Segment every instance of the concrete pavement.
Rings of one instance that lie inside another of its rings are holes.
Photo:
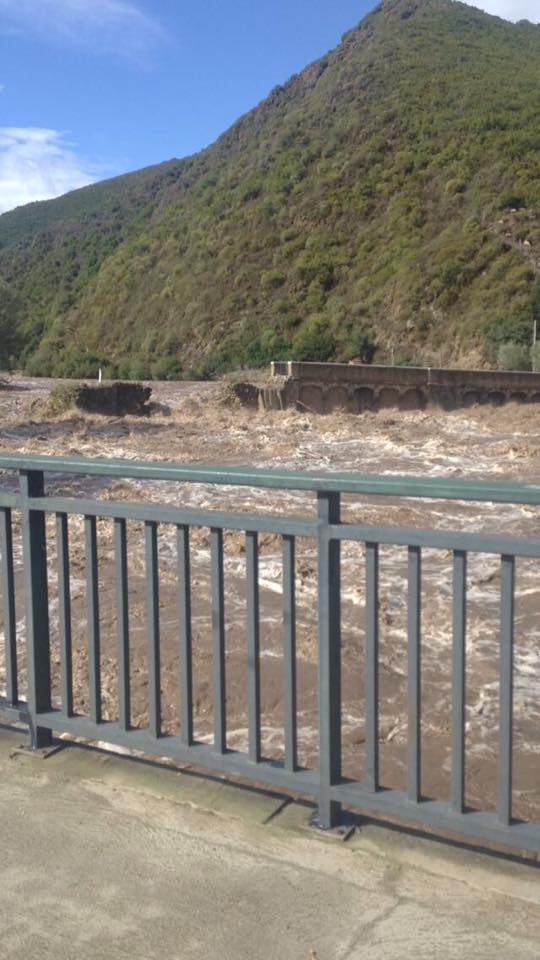
[[[70,745],[44,761],[13,751],[24,739],[19,732],[0,730],[0,840],[1,858],[0,937],[5,960],[259,960],[395,960],[404,958],[536,960],[540,951],[540,870],[371,826],[360,829],[345,843],[308,829],[309,807],[231,785]]]

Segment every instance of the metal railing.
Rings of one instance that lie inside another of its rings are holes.
[[[529,852],[540,851],[540,823],[517,821],[512,816],[514,571],[515,557],[540,558],[540,539],[340,522],[341,493],[540,505],[540,485],[384,476],[310,473],[52,457],[0,456],[0,470],[7,471],[3,493],[0,487],[0,533],[6,693],[0,701],[0,710],[28,722],[34,748],[46,746],[55,732],[118,745],[311,796],[317,799],[320,825],[327,829],[340,823],[342,806],[432,829]],[[465,680],[467,597],[467,555],[472,552],[501,557],[497,803],[495,810],[469,809],[465,803]],[[421,610],[422,552],[425,547],[453,552],[451,771],[448,800],[425,799],[421,782]],[[379,547],[389,544],[407,549],[407,790],[382,788],[379,773]],[[44,477],[71,475],[229,485],[315,493],[317,516],[305,518],[221,512],[152,504],[46,495]],[[346,540],[365,544],[364,770],[361,780],[342,776],[341,683],[340,545]],[[259,536],[263,532],[277,535],[282,539],[283,761],[264,759],[261,749],[261,698],[259,580]],[[299,767],[297,749],[295,546],[297,537],[312,538],[317,543],[318,627],[318,770]],[[225,628],[223,531],[245,531],[248,751],[231,750],[227,745]],[[193,647],[191,605],[190,530],[196,526],[210,529],[212,644],[213,738],[211,744],[195,740],[193,721]],[[160,523],[176,527],[177,563],[180,723],[177,735],[163,733],[161,710],[160,620],[157,531]],[[148,689],[148,723],[145,729],[131,724],[130,615],[128,598],[126,522],[144,523]],[[118,695],[117,720],[102,719],[97,517],[113,520],[116,585],[116,680]],[[72,514],[84,517],[89,710],[82,716],[73,708],[72,629],[68,519]],[[55,516],[61,707],[52,707],[46,516]],[[21,520],[22,566],[26,632],[26,700],[21,703],[17,649],[16,584],[18,576],[13,547],[13,511]],[[18,488],[9,493],[11,472],[18,474]]]

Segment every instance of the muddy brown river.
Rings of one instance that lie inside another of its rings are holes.
[[[107,457],[311,470],[538,481],[540,462],[540,406],[479,407],[451,414],[443,411],[316,415],[291,411],[258,413],[241,408],[226,398],[223,384],[152,383],[158,410],[149,418],[114,418],[68,414],[53,418],[46,410],[46,397],[55,381],[11,379],[8,389],[0,389],[0,452]],[[484,807],[494,807],[496,786],[500,556],[470,555],[468,569],[466,772],[467,802]],[[446,799],[450,778],[452,557],[450,551],[424,550],[422,574],[422,793]],[[536,560],[516,561],[515,661],[514,805],[517,816],[540,818],[540,574]],[[406,776],[407,586],[407,548],[380,548],[380,747],[382,784],[404,789]],[[117,500],[129,499],[204,508],[313,517],[315,509],[314,495],[233,487],[58,477],[47,486],[50,492]],[[344,496],[343,519],[358,522],[538,536],[540,513],[536,507]],[[364,608],[364,552],[362,544],[342,545],[343,698],[344,773],[361,776],[364,750],[363,689]],[[262,731],[264,756],[280,758],[283,752],[281,600],[281,540],[275,535],[260,535],[260,583]],[[243,533],[225,532],[226,660],[228,746],[243,749],[247,741],[245,546]],[[297,540],[298,759],[307,766],[317,763],[316,553],[313,541]],[[195,731],[198,740],[212,740],[210,577],[209,530],[196,528],[191,533]],[[159,534],[160,600],[164,729],[178,730],[178,637],[175,528],[162,524]],[[133,723],[145,724],[147,717],[146,616],[143,525],[128,522]],[[104,717],[117,716],[114,559],[112,521],[101,520],[98,526]],[[70,519],[75,707],[82,712],[88,708],[83,519]],[[55,565],[54,518],[48,520],[51,634],[55,701],[59,698],[58,605]],[[20,532],[15,518],[18,641],[23,685],[25,632],[22,600]],[[0,687],[3,679],[4,653],[0,628]],[[9,490],[14,480],[5,473],[0,481]]]

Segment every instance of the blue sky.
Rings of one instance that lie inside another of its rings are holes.
[[[376,2],[372,0],[85,0],[0,0],[0,212],[32,200],[55,196],[89,182],[173,157],[185,156],[206,145],[281,82],[338,43],[343,32],[355,25]],[[478,6],[509,19],[540,19],[539,0],[478,0]]]

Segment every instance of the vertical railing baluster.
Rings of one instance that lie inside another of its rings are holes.
[[[178,524],[177,531],[178,586],[179,618],[180,658],[180,737],[182,742],[189,745],[193,742],[193,691],[192,668],[192,638],[191,609],[189,527]]]
[[[248,754],[251,762],[258,762],[261,758],[261,722],[260,699],[260,644],[258,538],[257,533],[248,531],[246,535],[246,598],[247,644],[248,696]]]
[[[499,749],[497,811],[498,818],[504,825],[510,825],[512,818],[512,799],[513,759],[512,755],[513,727],[513,652],[514,630],[515,576],[515,561],[513,556],[503,555],[501,565],[501,620],[499,676]]]
[[[456,549],[453,556],[453,596],[452,629],[453,636],[452,647],[452,755],[451,778],[451,805],[453,810],[461,814],[464,810],[465,792],[465,697],[466,663],[467,585],[467,553]]]
[[[6,669],[6,693],[8,702],[14,705],[18,704],[18,682],[16,620],[13,556],[13,543],[11,510],[6,508],[0,510],[0,547],[2,566],[2,583],[5,659]]]
[[[379,729],[378,717],[379,711],[378,695],[379,691],[379,667],[378,658],[379,636],[379,601],[378,597],[379,583],[379,549],[377,543],[366,543],[366,590],[365,613],[366,620],[365,639],[365,740],[366,744],[364,782],[367,789],[374,792],[379,788],[379,745],[378,741]]]
[[[30,716],[30,732],[32,748],[36,749],[49,746],[52,739],[51,731],[37,725],[37,714],[51,710],[51,680],[46,536],[45,516],[43,511],[31,509],[31,499],[44,497],[44,472],[21,470],[20,475],[21,512],[24,570],[24,583],[26,618],[28,703]]]
[[[214,749],[220,753],[226,753],[226,696],[225,673],[225,639],[224,616],[224,585],[223,562],[223,533],[221,529],[211,528],[211,569],[212,591],[212,623],[213,645],[213,689],[214,711]]]
[[[297,767],[297,703],[296,680],[296,615],[295,592],[295,540],[293,536],[283,536],[283,543],[283,676],[284,698],[284,763],[287,770],[294,771]]]
[[[88,673],[90,716],[94,723],[100,723],[102,719],[100,627],[99,614],[99,578],[98,567],[96,518],[92,516],[85,516],[86,581],[87,587],[87,631],[88,653]]]
[[[161,693],[160,648],[159,591],[157,524],[152,521],[145,521],[145,547],[147,590],[147,626],[148,648],[148,680],[149,702],[149,729],[152,736],[158,738],[161,734]]]
[[[421,795],[421,552],[419,547],[409,547],[408,552],[408,799],[412,802],[419,802]]]
[[[118,717],[120,728],[129,731],[131,724],[130,658],[129,612],[127,546],[126,520],[119,518],[114,519],[116,600],[117,634],[117,675]]]
[[[340,494],[319,492],[318,497],[318,646],[319,672],[319,779],[318,817],[321,828],[329,829],[338,825],[341,818],[341,803],[331,798],[331,787],[339,782],[341,775],[341,627],[340,604],[340,542],[329,538],[327,525],[340,523]]]
[[[60,653],[61,693],[62,710],[68,718],[73,715],[72,651],[71,599],[70,594],[70,570],[69,547],[68,518],[65,513],[57,513],[56,518],[56,532],[57,554]]]

